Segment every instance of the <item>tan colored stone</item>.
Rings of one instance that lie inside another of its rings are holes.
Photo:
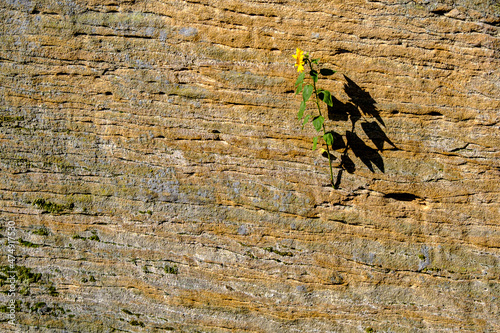
[[[37,2],[7,2],[0,5],[0,209],[1,233],[5,238],[7,221],[15,221],[17,264],[42,274],[39,281],[24,279],[16,292],[18,331],[126,332],[366,332],[498,331],[500,222],[499,201],[500,42],[498,6],[476,1],[234,1],[45,1]],[[328,113],[325,125],[338,133],[333,166],[339,189],[329,187],[328,160],[312,149],[313,127],[302,128],[296,117],[301,98],[293,94],[296,75],[291,56],[299,46],[337,74],[319,79],[318,86],[331,90],[335,98],[334,112]],[[347,152],[353,170],[341,170],[346,135],[357,145]],[[3,332],[17,331],[5,321],[0,323]],[[7,304],[8,294],[1,293],[0,306]],[[8,265],[5,250],[0,265]]]

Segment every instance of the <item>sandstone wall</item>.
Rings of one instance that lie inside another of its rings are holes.
[[[18,284],[15,297],[18,332],[498,332],[500,328],[500,246],[499,179],[500,63],[499,6],[497,1],[440,1],[192,0],[186,1],[4,0],[0,2],[0,214],[3,230],[0,279],[4,291],[8,290],[8,221],[15,223]],[[336,99],[325,125],[339,134],[334,169],[339,190],[329,187],[328,161],[312,148],[313,126],[302,130],[296,115],[301,100],[294,93],[295,72],[292,59],[296,46],[308,51],[338,73],[320,79],[320,86],[331,89]],[[339,163],[348,130],[350,134],[349,168],[342,170]],[[6,320],[8,294],[1,293],[2,331],[16,331]]]

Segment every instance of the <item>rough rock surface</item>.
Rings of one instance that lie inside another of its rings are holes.
[[[8,220],[16,225],[16,327],[7,322],[9,294],[0,293],[1,332],[229,332],[500,332],[500,129],[500,8],[497,1],[434,1],[196,0],[122,1],[108,0],[18,1],[0,1],[0,211],[2,242],[0,277],[3,291],[8,291]],[[325,124],[339,135],[334,167],[338,189],[329,187],[328,161],[311,148],[314,128],[302,129],[296,115],[300,101],[294,94],[295,73],[292,56],[298,46],[339,72],[318,82],[332,91],[336,101]],[[351,161],[347,171],[340,168],[343,140],[349,138],[351,148],[344,158]]]

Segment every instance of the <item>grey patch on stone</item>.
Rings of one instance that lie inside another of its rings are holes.
[[[161,32],[160,30],[159,36],[159,40],[163,42],[165,42],[166,41],[168,37],[168,33],[166,31],[162,30]]]
[[[431,264],[430,256],[429,253],[429,249],[427,246],[423,245],[421,249],[421,256],[425,257],[424,258],[420,260],[418,271],[420,271],[424,269]]]
[[[194,36],[198,34],[198,30],[196,28],[188,27],[186,28],[182,28],[179,30],[179,34],[184,35],[182,36],[190,37]]]
[[[307,290],[307,286],[303,285],[300,285],[296,287],[296,290],[299,292],[306,292]]]
[[[247,235],[249,232],[248,227],[247,229],[246,225],[241,225],[238,229],[238,231],[237,229],[238,234],[243,235]]]

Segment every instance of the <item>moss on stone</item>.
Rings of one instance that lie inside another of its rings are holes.
[[[267,247],[263,250],[277,254],[281,256],[287,256],[292,257],[293,255],[293,253],[288,251],[281,251],[276,249],[272,247]]]
[[[37,228],[31,232],[34,234],[37,235],[45,236],[49,235],[49,232],[47,228],[43,226],[38,228]]]
[[[45,212],[52,214],[60,214],[64,211],[67,210],[71,210],[74,208],[74,204],[70,203],[65,205],[54,203],[50,201],[46,200],[42,198],[38,198],[33,201],[32,204]]]
[[[22,246],[33,248],[37,248],[41,246],[41,244],[36,244],[29,241],[26,241],[21,238],[19,238],[18,241],[18,243]]]
[[[12,116],[0,115],[0,124],[3,123],[13,122],[22,121],[24,120],[24,116]]]
[[[178,267],[176,265],[170,266],[171,265],[167,265],[164,267],[164,271],[168,274],[175,274],[175,275],[179,273]]]

